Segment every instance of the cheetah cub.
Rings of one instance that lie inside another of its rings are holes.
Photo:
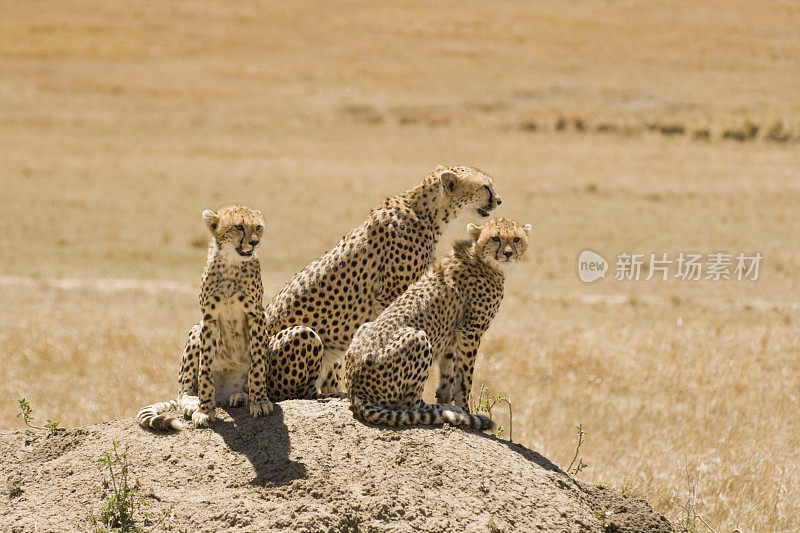
[[[269,414],[274,408],[265,395],[267,368],[264,340],[265,318],[263,307],[263,290],[259,263],[256,253],[264,227],[262,212],[244,207],[232,205],[223,207],[217,213],[207,209],[201,215],[211,233],[207,262],[203,275],[199,301],[203,318],[190,332],[182,360],[179,379],[180,385],[178,400],[150,405],[142,409],[137,416],[140,426],[158,429],[182,429],[181,421],[165,412],[180,407],[186,417],[191,416],[195,427],[206,427],[214,418],[216,402],[237,406],[249,403],[252,417]]]
[[[371,423],[393,426],[417,424],[444,424],[463,425],[482,430],[493,428],[494,423],[486,417],[469,414],[467,402],[471,390],[474,365],[480,340],[498,310],[503,294],[504,276],[503,269],[520,259],[527,248],[530,225],[522,226],[510,220],[495,218],[480,226],[468,225],[470,238],[456,242],[451,255],[431,268],[401,296],[386,308],[375,321],[366,323],[357,331],[345,357],[345,370],[352,410],[357,417]],[[424,385],[434,363],[438,361],[441,375],[436,404],[426,404],[422,398]]]

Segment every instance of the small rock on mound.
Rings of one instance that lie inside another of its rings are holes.
[[[479,433],[450,427],[389,429],[370,426],[354,420],[345,401],[290,401],[278,403],[274,414],[262,419],[250,419],[246,408],[219,410],[213,428],[161,435],[140,429],[130,418],[49,435],[28,430],[1,431],[0,441],[0,531],[73,530],[105,502],[98,458],[110,450],[113,439],[129,446],[129,467],[150,502],[148,511],[155,518],[172,509],[175,530],[204,531],[252,531],[282,529],[301,531],[566,531],[651,532],[672,531],[669,523],[645,502],[575,481],[537,452]]]

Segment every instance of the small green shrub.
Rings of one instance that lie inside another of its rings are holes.
[[[470,410],[476,413],[485,412],[489,418],[493,420],[492,415],[493,408],[498,404],[504,403],[508,406],[509,422],[509,440],[513,442],[513,412],[511,402],[501,393],[492,395],[488,393],[488,388],[481,384],[479,396],[475,404]],[[499,438],[503,438],[504,427],[499,425],[494,428],[495,435]]]
[[[747,138],[745,133],[743,130],[734,128],[727,128],[723,130],[722,138],[724,139],[735,140],[740,142],[744,142]]]
[[[614,514],[612,510],[607,508],[606,506],[601,506],[600,508],[593,511],[593,514],[600,519],[604,527],[606,525],[606,521]]]
[[[34,419],[33,415],[33,411],[29,403],[25,398],[18,399],[18,405],[19,411],[16,418],[22,418],[25,424],[32,429],[43,430],[47,430],[49,435],[58,431],[64,430],[64,428],[59,427],[60,422],[52,419],[47,419],[45,425],[41,426],[33,424]]]
[[[107,471],[108,478],[104,478],[104,487],[108,492],[108,500],[100,509],[97,515],[91,515],[88,519],[91,530],[96,532],[103,531],[133,532],[142,531],[141,527],[136,524],[137,515],[143,508],[148,507],[149,503],[138,487],[138,482],[131,482],[129,477],[128,446],[122,447],[119,441],[114,440],[112,444],[112,450],[104,455],[99,460],[103,469]]]
[[[583,429],[581,423],[576,427],[577,433],[577,443],[575,453],[572,460],[567,468],[566,472],[574,477],[578,475],[581,471],[590,465],[581,458],[579,460],[580,449],[584,442],[584,438],[588,433]],[[576,465],[575,463],[577,459],[578,463]]]
[[[785,129],[782,121],[776,120],[770,127],[766,132],[765,137],[771,141],[776,142],[782,143],[786,142],[790,140],[790,136],[789,132]]]
[[[603,133],[610,133],[617,132],[619,129],[617,125],[609,123],[600,123],[595,126],[595,131]]]
[[[665,125],[661,125],[657,128],[662,135],[670,136],[677,135],[683,135],[685,132],[685,126],[678,124],[667,124]]]
[[[743,126],[743,129],[747,138],[751,139],[755,138],[758,134],[760,127],[756,124],[749,120],[746,120]]]

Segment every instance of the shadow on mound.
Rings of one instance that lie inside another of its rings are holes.
[[[570,477],[556,465],[542,455],[523,446],[510,441],[498,438],[496,436],[473,429],[446,425],[444,427],[452,427],[458,431],[462,431],[469,434],[481,437],[505,446],[510,450],[516,452],[525,459],[546,470],[563,474],[569,478]],[[390,432],[401,433],[412,430],[427,429],[438,429],[443,427],[442,425],[413,425],[393,427],[383,426],[366,422],[354,416],[354,420],[356,424],[361,424],[367,427]]]
[[[570,477],[556,465],[542,455],[523,446],[506,440],[499,439],[492,435],[483,435],[483,436],[506,446],[512,451],[517,453],[527,460],[546,470],[556,472],[568,477]]]
[[[291,447],[288,429],[284,421],[284,413],[280,405],[276,403],[274,413],[262,418],[252,418],[247,408],[222,408],[232,420],[219,418],[211,424],[211,429],[221,436],[230,449],[247,457],[256,472],[256,477],[249,482],[257,486],[279,486],[307,477],[306,466],[289,458]]]

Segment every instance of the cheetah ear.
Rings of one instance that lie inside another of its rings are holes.
[[[467,229],[470,235],[476,242],[480,235],[483,228],[482,226],[478,226],[472,223],[467,224]]]
[[[454,192],[458,178],[455,173],[446,170],[440,173],[440,179],[443,191]]]
[[[444,165],[438,164],[435,170],[437,173],[442,171],[445,170],[446,167]]]
[[[525,232],[529,233],[532,231],[532,227],[531,224],[525,224],[522,228]]]
[[[202,214],[202,218],[209,228],[212,233],[216,231],[219,223],[219,216],[214,212],[210,210],[204,210]]]

